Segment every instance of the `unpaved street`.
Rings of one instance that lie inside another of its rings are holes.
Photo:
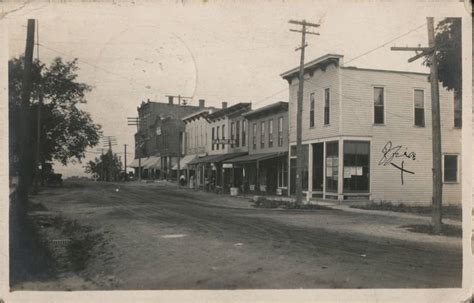
[[[269,288],[396,288],[461,287],[462,258],[461,239],[412,233],[400,226],[421,223],[410,219],[331,210],[290,210],[256,209],[245,199],[177,189],[168,185],[136,183],[106,184],[88,182],[66,183],[64,187],[45,190],[32,201],[46,207],[39,214],[50,216],[58,216],[89,228],[89,232],[100,235],[100,242],[91,247],[91,255],[84,268],[75,273],[64,273],[53,281],[40,284],[23,284],[20,288],[117,289],[226,289]]]

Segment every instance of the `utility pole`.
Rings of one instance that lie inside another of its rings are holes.
[[[128,181],[127,166],[127,144],[124,144],[124,165],[125,177],[125,181]]]
[[[439,97],[438,65],[436,55],[436,46],[434,28],[434,22],[433,17],[427,17],[428,39],[429,47],[392,47],[391,50],[400,51],[413,51],[417,52],[416,56],[409,59],[408,62],[412,62],[422,57],[429,56],[430,68],[431,96],[432,130],[432,147],[433,169],[433,185],[432,208],[432,224],[434,233],[440,233],[442,224],[442,216],[441,212],[442,200],[442,163],[441,140],[440,106]]]
[[[139,140],[138,145],[138,160],[139,164],[138,171],[138,181],[141,181],[141,155],[142,143],[140,139],[141,136],[139,132],[140,130],[140,124],[142,121],[143,120],[139,117],[128,117],[127,120],[129,126],[136,126],[137,128],[137,132]],[[137,148],[135,148],[135,153],[137,153]]]
[[[181,131],[179,128],[179,134],[178,138],[179,142],[178,143],[178,148],[177,167],[177,179],[178,187],[180,187],[180,169],[181,149]],[[166,97],[171,98],[169,97],[173,98],[177,97],[178,99],[178,105],[181,105],[186,106],[187,104],[186,98],[187,99],[192,99],[192,97],[188,97],[179,95],[166,95]],[[175,118],[177,119],[181,117],[180,116],[179,114],[175,112],[176,116]],[[181,99],[183,99],[183,103],[181,104]]]
[[[23,77],[21,91],[20,133],[21,137],[20,146],[20,164],[19,187],[20,203],[23,211],[26,204],[30,179],[30,161],[31,155],[30,148],[28,147],[30,139],[29,115],[30,105],[31,86],[32,74],[32,63],[34,47],[35,21],[34,19],[28,19],[27,24],[27,34],[24,61]]]
[[[41,80],[41,74],[40,79],[38,95],[37,121],[37,137],[35,155],[35,173],[34,192],[37,193],[39,189],[39,184],[42,178],[40,175],[42,170],[42,166],[40,170],[40,160],[41,138],[41,115],[43,99],[42,85]],[[39,23],[36,19],[36,36],[37,40],[36,43],[37,59],[39,63]]]
[[[297,126],[297,141],[296,150],[297,154],[296,163],[296,204],[301,206],[302,200],[302,170],[303,166],[302,159],[303,155],[302,144],[302,113],[303,101],[304,79],[304,63],[305,49],[308,45],[306,42],[306,34],[320,35],[319,33],[311,32],[307,31],[307,27],[318,27],[321,25],[317,24],[308,22],[305,20],[300,21],[290,20],[289,23],[292,24],[301,25],[302,26],[301,30],[290,29],[290,31],[302,33],[301,40],[301,46],[295,49],[295,51],[301,50],[300,64],[299,71],[299,83],[297,98],[297,114],[296,118]]]

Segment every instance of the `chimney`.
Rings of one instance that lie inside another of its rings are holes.
[[[204,108],[205,106],[205,100],[203,99],[199,99],[199,108]]]
[[[173,96],[168,96],[168,104],[171,104],[172,106],[173,102]]]
[[[227,102],[222,102],[222,109],[223,109],[227,108]]]

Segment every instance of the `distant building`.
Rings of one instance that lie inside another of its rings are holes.
[[[210,114],[206,117],[208,124],[207,156],[194,159],[188,164],[200,167],[197,169],[203,171],[204,182],[204,186],[220,188],[223,192],[228,192],[230,187],[240,182],[241,178],[232,171],[231,167],[224,166],[222,161],[243,155],[247,153],[247,148],[246,143],[242,144],[242,138],[245,138],[247,131],[241,115],[251,110],[251,103],[239,103],[227,108],[227,103],[223,102],[223,108]],[[237,122],[240,128],[237,135]]]
[[[210,140],[208,133],[209,121],[207,117],[218,109],[210,108],[198,111],[187,116],[182,119],[185,124],[185,131],[183,139],[183,152],[185,155],[182,161],[181,169],[186,169],[187,180],[194,181],[190,182],[190,186],[198,188],[204,186],[205,173],[204,166],[200,165],[189,165],[189,162],[200,157],[204,157],[208,155],[209,140]]]
[[[428,74],[385,70],[367,69],[343,66],[343,55],[329,54],[305,64],[305,79],[302,120],[303,160],[303,192],[309,196],[341,200],[366,199],[399,203],[425,205],[431,205],[432,187],[431,94]],[[443,168],[443,204],[461,204],[461,133],[459,117],[459,107],[455,106],[453,93],[447,91],[440,85]],[[296,155],[296,110],[298,83],[298,67],[280,75],[289,82],[290,93],[289,114],[289,128],[291,152],[290,159],[290,192],[295,193]]]
[[[141,158],[142,174],[144,178],[169,178],[173,173],[173,168],[177,163],[178,156],[183,156],[182,151],[180,154],[180,134],[184,132],[185,128],[182,118],[195,112],[200,111],[205,109],[205,105],[204,100],[200,100],[199,106],[195,106],[175,104],[173,97],[169,97],[168,103],[154,102],[142,102],[141,106],[137,108],[140,123],[135,138],[135,160],[129,165],[138,171],[138,159]]]
[[[288,102],[279,102],[242,114],[243,118],[247,119],[248,127],[249,131],[245,138],[249,154],[224,161],[224,164],[232,165],[233,169],[240,174],[239,176],[243,180],[241,189],[245,192],[269,194],[285,194],[287,190],[288,176]],[[234,184],[238,186],[241,184]]]

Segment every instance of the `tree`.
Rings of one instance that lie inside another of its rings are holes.
[[[44,104],[41,108],[41,122],[40,156],[39,163],[45,163],[51,161],[57,161],[65,165],[70,162],[81,161],[85,156],[86,147],[93,147],[99,143],[100,125],[93,123],[90,114],[80,109],[79,106],[86,103],[86,93],[93,89],[88,85],[77,80],[77,74],[78,68],[77,59],[65,62],[59,57],[53,60],[49,67],[37,60],[33,61],[32,76],[32,89],[30,105],[30,124],[31,128],[30,151],[36,150],[37,136],[36,138],[38,102],[41,92]],[[19,123],[23,123],[19,120],[20,96],[22,83],[23,57],[9,60],[9,94],[10,134],[10,153],[13,172],[16,168],[15,165],[18,152],[18,137]],[[31,154],[29,164],[33,175],[34,171],[34,160]]]
[[[436,33],[435,40],[437,48],[436,56],[438,63],[438,77],[442,84],[446,89],[454,91],[455,100],[456,118],[455,116],[457,126],[461,126],[462,100],[462,38],[461,18],[446,18],[439,22],[436,28]],[[429,60],[425,57],[424,65],[429,66],[430,64]]]
[[[438,73],[439,79],[448,90],[453,90],[457,93],[462,92],[462,59],[461,18],[446,18],[438,23],[436,30],[436,34],[435,39],[438,50],[436,54],[438,62]]]
[[[85,172],[91,174],[95,174],[99,177],[98,179],[102,181],[117,181],[122,168],[122,164],[119,158],[118,158],[117,154],[113,154],[110,149],[106,154],[102,154],[99,158],[96,157],[94,161],[90,161],[86,164],[85,168]]]

